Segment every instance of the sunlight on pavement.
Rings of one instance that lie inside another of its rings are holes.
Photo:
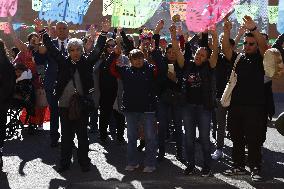
[[[90,155],[88,156],[92,157],[96,157],[96,159],[92,159],[92,164],[94,164],[97,168],[101,175],[102,179],[106,180],[111,179],[116,179],[120,181],[122,181],[122,180],[124,176],[123,174],[119,173],[115,167],[107,162],[107,160],[105,156],[105,154],[109,153],[104,148],[104,147],[97,143],[95,144],[91,144],[89,149],[94,150],[89,152]]]
[[[234,179],[231,177],[227,177],[219,173],[218,174],[214,174],[214,177],[218,179],[223,181],[232,186],[234,186],[240,189],[254,189],[256,188],[252,186],[247,182],[243,180],[240,180]]]
[[[175,166],[182,168],[180,169],[184,169],[187,167],[175,158],[175,155],[167,153],[166,152],[165,158],[170,160],[172,163],[172,164],[177,165]]]
[[[26,162],[23,166],[22,168],[20,167],[22,166],[15,166],[15,162],[19,162],[19,164],[17,165],[22,165],[23,160],[16,156],[6,156],[8,157],[3,157],[4,165],[4,169],[3,171],[8,173],[7,175],[8,183],[9,181],[9,186],[14,189],[21,188],[29,188],[38,189],[47,188],[47,187],[52,179],[56,179],[65,180],[65,178],[63,177],[54,170],[51,166],[44,163],[42,161],[40,158],[35,159],[31,161]],[[13,165],[9,163],[13,162]],[[23,169],[22,172],[21,174],[21,169]]]
[[[137,180],[133,180],[135,181],[131,181],[131,183],[135,189],[144,189],[144,187],[143,187],[141,182]]]

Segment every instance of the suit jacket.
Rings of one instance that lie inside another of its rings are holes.
[[[50,90],[48,91],[53,91],[55,86],[56,78],[57,80],[58,70],[58,64],[57,64],[55,59],[49,51],[47,52],[48,64],[48,65],[46,69],[45,79],[44,82],[45,89]],[[53,39],[52,41],[54,45],[58,50],[59,48],[59,46],[58,39]],[[65,51],[64,55],[68,55],[67,50],[66,48]]]

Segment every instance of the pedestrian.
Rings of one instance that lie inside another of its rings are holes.
[[[58,102],[60,118],[61,120],[61,153],[60,166],[57,171],[61,173],[69,169],[71,164],[73,140],[76,133],[78,142],[78,160],[82,171],[86,172],[90,170],[90,160],[88,156],[89,144],[87,133],[87,128],[89,112],[87,110],[83,112],[78,108],[86,108],[81,105],[76,106],[79,102],[75,99],[82,98],[87,99],[94,90],[94,84],[92,76],[93,68],[94,63],[99,59],[106,40],[106,34],[110,26],[108,22],[104,22],[101,33],[93,50],[88,56],[84,56],[84,48],[82,39],[73,38],[68,41],[67,45],[68,57],[64,56],[54,44],[45,30],[43,29],[41,21],[35,19],[35,22],[37,29],[43,37],[43,42],[48,51],[55,59],[58,66],[58,71],[57,84],[55,88],[55,95]],[[72,102],[74,106],[72,108]]]
[[[251,177],[253,181],[258,181],[262,180],[261,171],[261,163],[262,159],[261,146],[265,140],[264,138],[266,131],[265,121],[264,117],[266,117],[265,104],[264,79],[263,56],[266,49],[267,49],[265,39],[258,30],[255,22],[248,15],[243,18],[245,28],[250,31],[244,35],[243,52],[235,69],[237,76],[237,82],[232,93],[228,117],[228,128],[230,132],[233,145],[232,157],[233,163],[232,169],[226,170],[223,174],[230,175],[238,175],[246,173],[245,166],[245,146],[248,145],[248,165],[250,169]],[[222,48],[226,58],[233,63],[233,54],[230,47],[229,39],[231,27],[231,23],[227,20],[225,20],[224,29],[224,34],[222,42]]]
[[[210,49],[207,47],[200,47],[196,52],[193,60],[185,59],[185,64],[183,72],[183,80],[182,89],[186,97],[186,102],[183,107],[183,117],[185,132],[185,145],[187,157],[187,166],[184,172],[187,176],[195,173],[195,151],[196,129],[197,125],[199,132],[199,138],[201,145],[203,161],[201,166],[202,168],[201,172],[202,176],[210,176],[211,172],[211,160],[210,137],[210,126],[212,111],[215,107],[215,84],[214,69],[217,63],[218,49],[217,31],[211,30],[210,33],[213,39],[212,51],[210,54]]]

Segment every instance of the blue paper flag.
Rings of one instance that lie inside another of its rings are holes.
[[[278,18],[277,29],[280,34],[284,33],[284,1],[282,0],[281,1],[279,0],[279,7],[278,5],[279,9]]]
[[[15,31],[19,29],[20,29],[23,24],[24,23],[13,23],[12,26],[13,26],[13,30],[15,30]]]
[[[39,18],[48,21],[48,20],[55,21],[62,21],[71,22],[74,24],[82,24],[83,21],[83,17],[86,13],[92,1],[93,0],[43,0],[42,3],[42,7],[40,12],[39,13]]]

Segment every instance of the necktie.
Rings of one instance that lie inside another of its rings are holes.
[[[66,51],[64,45],[64,41],[62,41],[61,44],[61,53],[65,56],[66,55]]]

